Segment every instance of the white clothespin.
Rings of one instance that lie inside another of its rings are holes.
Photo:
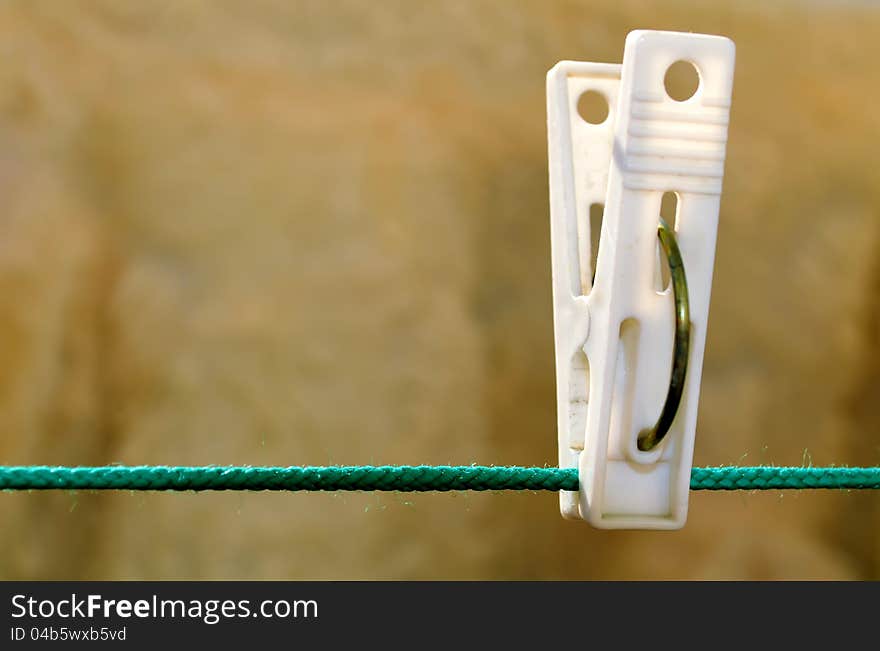
[[[561,511],[566,518],[582,518],[601,528],[678,529],[686,520],[693,449],[731,98],[735,50],[733,42],[723,37],[678,32],[634,31],[626,38],[623,65],[561,61],[547,75],[554,312],[560,468],[579,468],[579,492],[561,492]],[[667,95],[664,79],[671,65],[686,61],[698,71],[698,88],[691,98],[679,101]],[[599,124],[588,123],[578,112],[578,100],[588,91],[598,92],[608,103],[608,117]],[[596,268],[592,270],[590,216],[592,204],[605,204]],[[677,214],[658,239],[661,199],[669,191],[677,197]],[[662,256],[669,259],[673,282],[665,288],[656,285]],[[683,264],[677,265],[675,242]]]

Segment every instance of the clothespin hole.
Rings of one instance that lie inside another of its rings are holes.
[[[591,278],[590,287],[594,284],[596,272],[601,233],[604,211],[604,203],[592,203],[589,208],[590,247],[590,258],[589,262],[591,273]]]
[[[655,278],[655,290],[659,293],[664,293],[670,288],[671,276],[667,257],[663,253],[658,239],[656,246],[654,280]],[[678,196],[676,192],[668,191],[663,194],[661,199],[660,216],[677,231]]]
[[[698,70],[693,63],[683,60],[679,60],[672,64],[667,70],[664,79],[664,85],[668,96],[675,101],[683,102],[691,98],[698,90],[700,83],[700,78]]]
[[[609,114],[609,106],[607,98],[600,92],[593,90],[587,90],[581,94],[578,100],[577,107],[578,113],[583,120],[591,124],[598,125],[605,122]]]

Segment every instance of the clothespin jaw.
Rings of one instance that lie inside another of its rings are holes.
[[[628,34],[622,65],[562,61],[547,76],[552,258],[560,468],[579,468],[579,492],[561,492],[561,510],[564,518],[584,519],[601,528],[678,529],[686,520],[690,477],[727,134],[735,51],[732,41],[724,37],[675,32],[637,31]],[[663,84],[668,68],[678,61],[690,62],[699,74],[699,85],[693,96],[682,101],[669,97]],[[607,118],[595,125],[579,115],[578,100],[589,91],[598,92],[608,103]],[[661,199],[666,192],[674,192],[678,203],[674,222],[658,237]],[[593,255],[590,212],[604,204],[598,255]],[[665,287],[658,284],[660,257],[668,255],[674,281]]]

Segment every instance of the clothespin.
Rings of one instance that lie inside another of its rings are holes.
[[[579,469],[579,492],[561,492],[561,512],[568,519],[583,519],[600,528],[677,529],[685,525],[732,89],[735,47],[728,38],[700,34],[636,30],[627,36],[622,65],[564,61],[549,70],[547,82],[552,253],[558,420],[559,467]],[[664,81],[674,64],[694,67],[697,89],[690,98],[670,97]],[[588,121],[579,114],[578,104],[593,95],[607,102],[607,118]],[[592,253],[591,213],[595,216],[604,204],[597,256]],[[671,192],[677,204],[676,213],[661,221],[661,198]],[[671,282],[662,284],[664,259],[668,262]]]

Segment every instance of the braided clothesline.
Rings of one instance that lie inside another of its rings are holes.
[[[108,490],[203,491],[207,490],[354,491],[544,490],[549,491],[578,490],[577,469],[505,466],[421,466],[250,467],[244,466],[108,466],[86,467],[44,466],[0,466],[0,490]],[[860,489],[880,489],[880,467],[817,467],[726,466],[722,467],[696,467],[692,469],[690,486],[692,490]]]

